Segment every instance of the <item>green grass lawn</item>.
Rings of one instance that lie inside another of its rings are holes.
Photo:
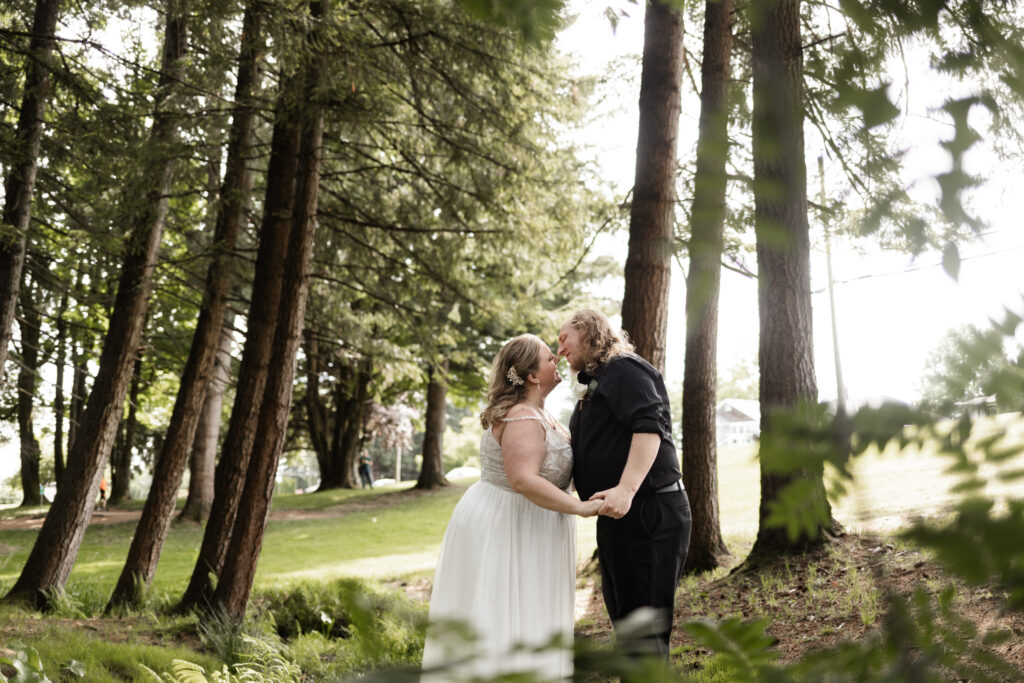
[[[432,573],[444,529],[454,506],[469,482],[461,481],[440,492],[426,494],[409,490],[410,484],[372,491],[351,490],[276,497],[273,505],[274,516],[268,524],[256,578],[256,588],[278,586],[298,581],[327,580],[345,576],[391,578]],[[116,581],[129,547],[134,522],[118,524],[93,524],[88,528],[67,586],[68,593],[91,604],[104,599]],[[171,597],[182,591],[192,571],[202,539],[202,529],[194,524],[175,524],[165,543],[151,591]],[[36,531],[0,531],[0,592],[9,589],[18,576],[34,540]]]

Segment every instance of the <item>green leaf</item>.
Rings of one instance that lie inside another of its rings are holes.
[[[702,618],[687,622],[682,626],[700,644],[717,653],[721,658],[722,662],[736,673],[735,680],[757,680],[764,671],[775,660],[775,654],[772,648],[777,640],[764,634],[768,622],[766,618],[751,622],[744,622],[737,618],[733,618],[720,622]]]
[[[479,18],[494,24],[518,30],[527,41],[536,42],[551,40],[560,24],[560,13],[564,6],[564,2],[560,0],[460,0],[461,4],[471,13]]]

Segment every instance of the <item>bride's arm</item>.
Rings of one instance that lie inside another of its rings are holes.
[[[560,489],[552,483],[540,476],[539,471],[545,452],[545,433],[542,425],[531,419],[507,423],[501,436],[501,446],[505,472],[513,489],[538,506],[559,512],[589,517],[595,514],[600,505],[593,505],[601,501],[582,501]]]

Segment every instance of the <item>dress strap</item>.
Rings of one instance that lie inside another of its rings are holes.
[[[501,421],[506,422],[515,422],[525,420],[531,420],[539,422],[547,428],[549,426],[546,420],[539,416],[535,415],[529,415],[527,416],[523,416],[511,418],[502,418]]]
[[[552,428],[547,419],[538,415],[524,415],[516,418],[502,418],[502,422],[520,422],[524,420],[531,420],[535,422],[540,422],[543,427],[545,432]]]

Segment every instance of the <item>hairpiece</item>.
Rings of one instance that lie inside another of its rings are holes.
[[[505,378],[514,386],[520,386],[524,384],[524,380],[520,378],[514,366],[510,366]]]

